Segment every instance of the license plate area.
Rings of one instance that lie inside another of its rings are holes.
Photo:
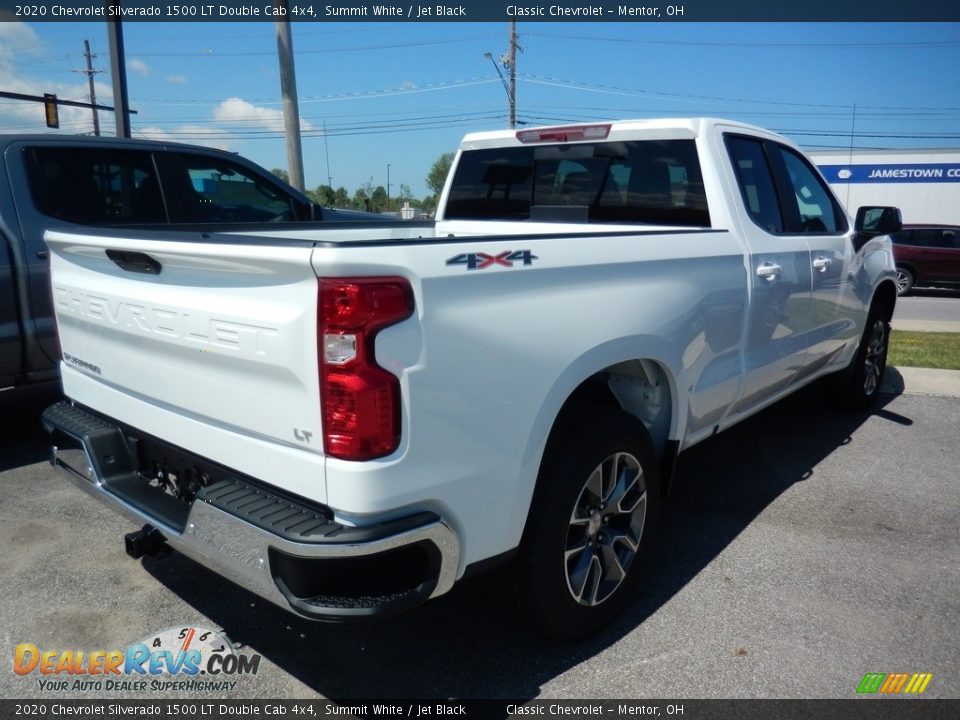
[[[127,442],[135,458],[138,474],[147,484],[182,502],[188,507],[192,504],[197,494],[201,489],[232,476],[226,469],[190,453],[148,436],[136,435],[128,435]]]

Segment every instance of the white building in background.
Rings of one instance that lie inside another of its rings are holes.
[[[851,216],[855,215],[857,208],[866,205],[892,205],[900,208],[905,224],[920,224],[924,223],[960,225],[960,149],[911,149],[907,150],[837,150],[808,152]]]

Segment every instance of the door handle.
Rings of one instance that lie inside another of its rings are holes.
[[[781,265],[768,262],[765,262],[757,268],[756,272],[758,276],[766,279],[769,281],[773,281],[782,271]]]
[[[832,263],[832,260],[819,255],[813,262],[813,268],[817,270],[822,273],[825,272]]]
[[[125,271],[137,273],[157,275],[161,272],[162,266],[160,262],[145,253],[114,250],[108,249],[105,251],[108,258],[118,266]]]

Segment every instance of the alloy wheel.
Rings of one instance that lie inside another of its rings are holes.
[[[875,393],[880,383],[885,366],[887,335],[886,323],[878,318],[873,324],[868,341],[864,364],[864,392],[869,397]]]
[[[618,452],[606,458],[590,473],[577,499],[570,517],[564,556],[565,574],[569,592],[580,605],[591,607],[602,603],[613,595],[623,582],[638,552],[646,518],[647,490],[643,471],[638,459],[630,453]]]

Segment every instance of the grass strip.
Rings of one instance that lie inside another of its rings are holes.
[[[925,332],[892,330],[887,365],[960,370],[960,333],[938,332]]]

